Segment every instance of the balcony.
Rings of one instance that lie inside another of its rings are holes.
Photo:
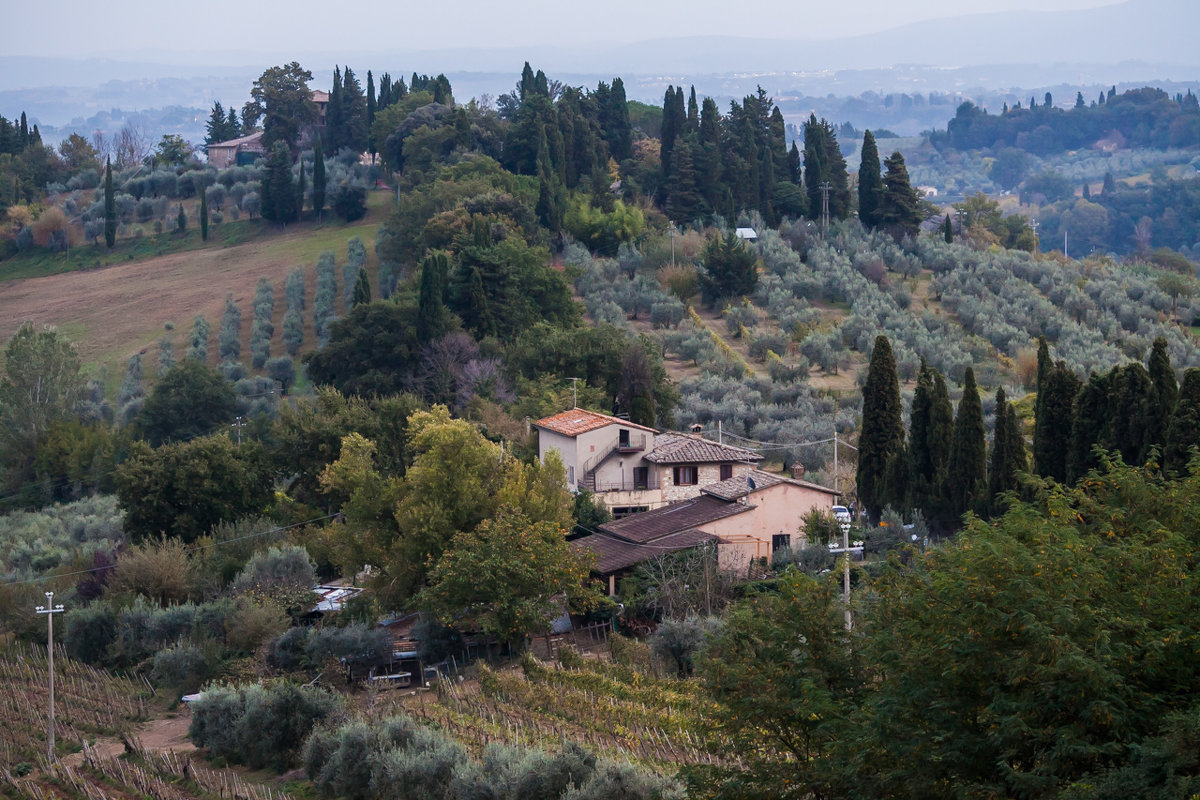
[[[594,491],[598,493],[607,492],[653,490],[659,489],[661,485],[656,470],[643,474],[638,474],[641,468],[637,468],[634,475],[615,480],[603,480],[597,479]]]
[[[618,441],[617,448],[617,453],[629,453],[640,452],[646,449],[646,436],[643,434],[633,435],[626,431],[621,431]]]

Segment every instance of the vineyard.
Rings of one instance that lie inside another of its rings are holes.
[[[153,753],[141,748],[135,736],[138,725],[148,719],[149,690],[144,683],[125,677],[116,677],[67,657],[61,650],[55,654],[56,747],[58,755],[83,750],[83,759],[74,766],[61,760],[48,764],[45,754],[48,713],[47,659],[44,648],[12,645],[0,655],[0,798],[44,800],[76,798],[80,800],[200,800],[235,797],[245,800],[288,800],[283,793],[247,783],[228,771],[207,769],[173,753]],[[125,744],[126,756],[117,759],[92,746],[100,739],[119,740]]]
[[[465,683],[440,682],[436,702],[404,702],[404,710],[419,720],[439,728],[477,755],[490,743],[525,748],[558,749],[565,740],[577,742],[605,759],[636,764],[664,774],[674,774],[681,766],[720,763],[721,758],[700,732],[710,730],[708,702],[695,682],[657,676],[645,666],[585,658],[565,649],[560,663],[543,663],[527,655],[518,669],[495,670],[479,665],[479,680]],[[385,715],[396,710],[393,705],[378,710]]]

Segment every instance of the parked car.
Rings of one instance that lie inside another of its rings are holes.
[[[852,523],[852,515],[847,507],[839,505],[835,505],[832,509],[833,516],[838,523],[848,525]]]

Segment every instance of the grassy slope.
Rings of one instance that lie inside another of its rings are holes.
[[[285,231],[261,222],[241,221],[214,226],[208,243],[200,242],[198,231],[179,238],[172,234],[122,242],[108,258],[109,266],[91,269],[96,253],[90,248],[73,248],[70,255],[21,257],[0,264],[0,342],[7,340],[25,320],[56,326],[74,342],[89,370],[104,368],[110,391],[119,381],[126,361],[133,353],[143,352],[143,373],[148,379],[155,375],[159,341],[169,321],[177,360],[186,350],[194,317],[204,315],[210,323],[209,362],[218,363],[217,340],[226,296],[231,294],[242,310],[242,362],[249,364],[249,344],[255,287],[259,277],[267,277],[274,287],[275,307],[272,355],[283,355],[282,319],[286,309],[284,279],[297,265],[306,267],[305,352],[316,344],[312,329],[312,296],[315,285],[314,265],[320,252],[330,250],[338,255],[339,298],[341,293],[341,266],[346,260],[346,241],[357,235],[368,247],[368,266],[374,275],[374,233],[387,214],[391,195],[385,192],[369,195],[367,218],[347,226],[330,218],[321,226],[308,222],[289,226]]]

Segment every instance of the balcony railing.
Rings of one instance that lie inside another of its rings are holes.
[[[642,490],[658,490],[661,484],[657,475],[652,473],[645,478],[638,478],[628,477],[616,480],[596,480],[595,492],[637,491]]]
[[[618,452],[626,453],[629,452],[639,452],[645,450],[646,446],[646,436],[642,434],[640,435],[631,435],[627,437],[621,437],[618,442],[617,448]]]

